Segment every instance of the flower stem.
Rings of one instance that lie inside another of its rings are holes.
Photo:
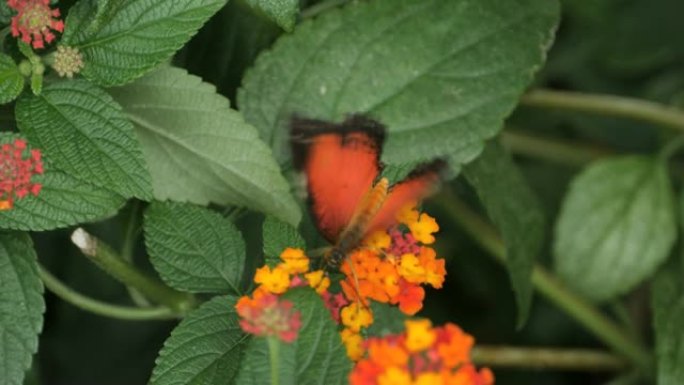
[[[593,94],[578,92],[537,89],[522,96],[520,103],[525,106],[556,109],[582,112],[606,116],[622,117],[654,124],[684,132],[684,112],[676,108],[661,104],[640,99],[631,98],[611,95]]]
[[[533,270],[531,279],[535,288],[545,297],[563,310],[615,351],[631,361],[636,366],[640,368],[647,374],[652,374],[652,359],[651,354],[635,341],[628,337],[629,333],[607,317],[591,304],[571,291],[544,268],[537,265]],[[495,229],[454,194],[448,191],[444,191],[440,202],[442,206],[462,227],[471,236],[500,263],[505,264],[506,252],[505,246]]]
[[[472,359],[476,364],[488,366],[514,368],[550,369],[557,370],[593,371],[621,371],[627,368],[629,363],[623,359],[610,353],[591,349],[570,349],[493,346],[478,345],[472,349]]]
[[[279,346],[280,342],[276,336],[268,336],[267,339],[269,351],[270,363],[271,385],[279,385]]]
[[[134,288],[146,297],[160,304],[167,306],[180,313],[184,313],[191,309],[196,303],[193,295],[177,291],[167,286],[160,281],[148,276],[137,269],[130,263],[124,260],[107,245],[88,233],[83,228],[77,228],[71,236],[72,241],[82,252],[86,256],[100,268],[127,286]]]
[[[93,299],[77,292],[67,286],[54,276],[45,268],[40,264],[38,268],[40,277],[47,289],[65,301],[81,309],[103,316],[125,320],[161,320],[178,318],[180,315],[170,308],[163,306],[151,308],[142,308],[114,305],[108,303]]]

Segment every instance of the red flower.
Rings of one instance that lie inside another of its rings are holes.
[[[22,198],[29,194],[37,195],[41,189],[42,185],[38,183],[32,183],[31,179],[34,175],[43,173],[43,165],[41,159],[41,153],[37,150],[28,150],[25,140],[20,139],[16,139],[11,143],[6,143],[0,146],[0,210],[6,210],[13,207],[14,198]]]
[[[242,329],[247,333],[262,336],[276,336],[285,342],[293,342],[297,337],[299,329],[301,326],[301,314],[297,311],[293,311],[293,304],[285,300],[280,300],[278,296],[273,294],[261,291],[255,291],[252,298],[245,296],[241,298],[235,306],[238,314],[241,318],[239,322]]]
[[[11,19],[11,32],[14,37],[21,35],[21,40],[31,45],[35,48],[44,48],[44,42],[50,43],[56,38],[52,31],[62,32],[64,29],[64,25],[63,21],[58,19],[60,15],[59,9],[50,9],[50,0],[7,0],[7,5],[19,13]]]

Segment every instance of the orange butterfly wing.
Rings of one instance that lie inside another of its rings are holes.
[[[384,203],[369,225],[367,232],[387,229],[397,223],[396,216],[397,212],[407,204],[413,202],[419,203],[434,192],[440,180],[440,172],[445,165],[444,161],[439,160],[420,166],[410,173],[407,178],[392,187]]]
[[[371,188],[381,169],[379,158],[385,130],[382,125],[366,117],[356,115],[350,117],[341,124],[336,124],[318,120],[293,117],[291,125],[294,167],[304,171],[307,176],[307,186],[313,213],[319,230],[328,241],[335,243],[349,222],[364,196]]]

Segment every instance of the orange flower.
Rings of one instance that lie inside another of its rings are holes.
[[[490,385],[494,384],[494,374],[487,368],[483,368],[478,372],[472,364],[466,364],[460,368],[457,372],[447,377],[446,385]]]
[[[415,285],[409,283],[402,278],[399,282],[400,292],[394,299],[394,301],[399,303],[399,309],[405,314],[410,315],[414,315],[422,308],[422,304],[425,294],[424,290],[422,287]]]
[[[450,367],[455,367],[463,363],[468,361],[471,349],[474,343],[473,337],[464,332],[457,326],[453,324],[447,324],[438,333],[439,344],[437,350],[437,352],[446,365]]]
[[[367,341],[368,353],[367,357],[358,361],[349,376],[350,385],[406,384],[411,385],[491,385],[495,382],[492,372],[486,368],[477,371],[470,361],[469,352],[472,345],[472,337],[464,333],[456,325],[448,324],[442,327],[433,328],[429,320],[406,321],[406,332],[396,335],[388,335],[381,338],[373,337]],[[458,359],[444,360],[443,352],[456,352]]]
[[[437,259],[434,249],[427,247],[422,247],[418,257],[421,265],[424,267],[426,274],[424,282],[428,283],[435,288],[441,288],[445,279],[446,271],[444,259]]]
[[[290,277],[286,269],[280,265],[272,269],[267,265],[257,269],[254,279],[255,283],[260,284],[263,289],[274,294],[282,294],[290,287]]]

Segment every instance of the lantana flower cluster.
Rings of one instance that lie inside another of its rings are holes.
[[[7,0],[7,5],[18,13],[11,20],[11,32],[12,36],[17,37],[21,36],[21,40],[37,49],[44,48],[45,43],[51,43],[55,38],[54,32],[63,32],[64,28],[64,22],[59,19],[60,15],[59,9],[52,9],[50,6],[50,0]]]
[[[477,370],[470,360],[470,351],[474,343],[473,337],[463,332],[458,326],[450,323],[434,329],[428,319],[405,320],[406,331],[404,333],[377,338],[373,337],[364,342],[368,352],[366,357],[358,362],[350,374],[350,385],[492,385],[495,377],[488,368]]]
[[[330,285],[330,280],[322,270],[313,271],[309,272],[309,260],[301,249],[287,248],[281,253],[280,257],[283,262],[272,268],[267,265],[258,269],[255,275],[254,282],[259,284],[251,296],[242,296],[236,305],[237,314],[241,317],[240,322],[241,327],[245,332],[260,336],[275,336],[285,342],[291,342],[296,339],[301,323],[301,316],[299,312],[294,310],[291,302],[280,298],[280,295],[285,293],[290,288],[308,285],[315,289],[319,294],[325,293]]]
[[[350,303],[341,310],[341,321],[345,328],[342,332],[342,338],[345,343],[349,357],[355,360],[360,359],[364,352],[360,331],[373,323],[373,315],[369,306],[370,300],[395,305],[405,314],[414,315],[422,308],[425,291],[421,285],[426,284],[436,288],[441,288],[446,274],[445,261],[436,257],[435,250],[429,246],[436,241],[433,234],[440,229],[434,218],[425,213],[419,213],[413,204],[408,204],[397,213],[398,225],[388,230],[371,233],[364,241],[363,247],[351,254],[347,262],[342,264],[341,270],[346,276],[341,285],[345,297]]]
[[[9,143],[0,144],[0,211],[4,210],[8,210],[12,208],[15,200],[27,196],[28,194],[37,195],[42,187],[41,183],[32,182],[32,176],[43,173],[43,165],[40,151],[35,149],[28,150],[26,141],[22,139],[16,139]]]
[[[398,225],[388,230],[375,232],[369,235],[358,250],[352,253],[339,269],[346,276],[340,283],[341,291],[336,293],[329,290],[331,281],[324,270],[310,270],[310,261],[302,249],[286,248],[280,256],[282,262],[273,267],[263,266],[257,270],[254,281],[259,285],[251,297],[244,297],[238,302],[237,309],[242,318],[243,330],[252,334],[263,335],[277,334],[274,329],[260,323],[259,319],[267,318],[271,321],[278,317],[259,317],[264,307],[259,301],[266,297],[272,306],[276,306],[275,296],[281,295],[291,288],[308,285],[316,290],[323,299],[334,320],[342,326],[341,336],[350,359],[359,360],[364,354],[362,331],[373,323],[373,315],[370,306],[370,300],[395,305],[407,315],[412,315],[421,309],[425,293],[422,284],[428,284],[438,289],[442,286],[446,272],[444,259],[436,259],[435,251],[429,245],[436,241],[433,235],[439,228],[433,217],[415,210],[415,204],[410,204],[397,213]],[[285,330],[283,324],[277,330]]]

